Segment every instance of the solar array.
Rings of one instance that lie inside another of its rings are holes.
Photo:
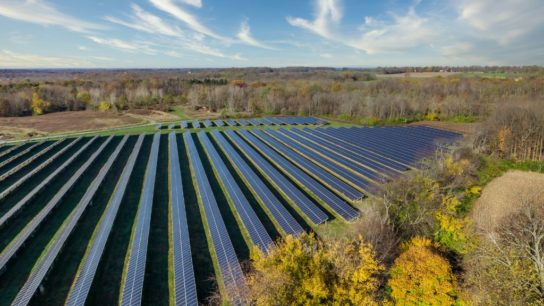
[[[421,160],[459,138],[459,134],[425,127],[335,128],[308,126],[323,123],[319,119],[308,117],[266,117],[250,119],[182,121],[179,125],[183,130],[196,127],[260,125],[265,129],[246,129],[192,133],[183,132],[183,144],[178,142],[180,134],[154,135],[146,139],[144,135],[120,138],[108,137],[88,137],[0,146],[0,228],[6,240],[0,246],[0,278],[15,275],[20,260],[33,263],[20,277],[20,285],[14,289],[0,288],[0,295],[8,296],[14,305],[24,305],[52,291],[68,305],[85,305],[105,272],[101,268],[101,262],[117,261],[119,282],[112,304],[141,305],[144,280],[153,276],[146,273],[146,261],[150,260],[147,250],[156,247],[149,239],[153,201],[167,201],[153,196],[156,192],[168,191],[168,218],[164,218],[169,251],[168,262],[162,263],[170,267],[168,293],[169,303],[179,305],[198,305],[207,299],[197,291],[202,268],[193,264],[201,251],[191,239],[194,229],[188,222],[202,222],[219,289],[236,304],[242,304],[246,288],[239,260],[243,253],[224,221],[223,209],[230,210],[244,238],[242,243],[255,246],[266,253],[276,235],[300,235],[305,229],[334,219],[350,222],[361,214],[356,208],[364,197],[374,195],[382,183],[403,176],[406,171],[421,166]],[[89,236],[73,276],[62,287],[53,288],[47,280],[52,269],[65,269],[59,260],[74,237],[77,225],[82,224],[93,202],[92,211],[97,211],[95,222],[87,225]],[[135,217],[130,216],[130,229],[122,255],[112,259],[107,252],[113,238],[119,239],[116,219],[122,218],[123,200],[127,195],[140,194]],[[42,254],[31,255],[27,248],[43,235],[48,235]],[[116,180],[105,195],[98,192],[114,168]],[[157,175],[169,178],[164,189],[155,189]],[[55,221],[60,207],[71,207],[62,220]],[[189,213],[195,209],[201,211],[202,219],[191,220]],[[194,191],[197,201],[188,201],[184,190]],[[161,152],[160,138],[168,141],[168,152]],[[214,192],[222,194],[227,202],[218,204]],[[168,156],[168,163],[158,163],[159,156]],[[186,178],[194,181],[190,186],[183,186]],[[86,180],[80,179],[91,173],[95,176]],[[283,125],[278,129],[271,129],[272,125]],[[183,165],[186,153],[189,162]],[[296,124],[301,128],[286,128]],[[101,169],[90,171],[93,166]]]
[[[71,234],[81,216],[93,198],[108,172],[128,138],[128,135],[124,137],[115,150],[110,156],[90,185],[73,211],[69,216],[67,221],[59,230],[46,248],[46,252],[41,256],[38,262],[35,266],[27,280],[15,298],[12,304],[17,306],[28,305],[33,296],[53,264],[53,263],[67,239]],[[107,141],[102,144],[102,149],[109,143],[112,138],[111,136]]]
[[[198,136],[205,149],[214,168],[217,173],[218,178],[221,182],[225,189],[226,193],[234,204],[235,208],[247,231],[254,245],[256,245],[266,254],[268,246],[272,244],[272,240],[259,219],[232,175],[228,170],[227,167],[205,133],[199,132]]]
[[[172,214],[172,227],[174,282],[175,305],[198,305],[197,293],[192,261],[190,243],[190,239],[186,216],[181,173],[179,159],[178,146],[175,133],[170,133],[169,136],[170,184],[170,194]]]
[[[184,139],[189,157],[191,167],[195,177],[197,188],[198,197],[205,211],[205,218],[207,225],[207,229],[211,238],[216,260],[220,270],[221,285],[229,297],[235,305],[241,305],[245,290],[245,279],[233,246],[228,234],[227,229],[222,218],[212,189],[203,166],[198,152],[192,137],[190,133],[184,133]]]
[[[160,134],[154,134],[151,150],[147,164],[146,169],[143,188],[141,195],[136,219],[136,223],[131,238],[131,243],[129,247],[128,261],[124,273],[125,276],[121,285],[122,291],[120,302],[121,305],[140,305],[142,296],[149,233],[156,175],[159,149]]]
[[[273,217],[273,219],[278,225],[279,230],[286,234],[297,235],[301,234],[303,230],[302,228],[281,202],[242,158],[224,137],[223,135],[216,131],[210,133],[211,134],[237,170],[241,177],[245,178],[245,182],[251,189],[258,200],[264,205],[266,209]]]
[[[230,126],[232,127],[237,126],[262,126],[285,125],[324,125],[329,123],[325,120],[312,117],[292,116],[288,116],[284,117],[266,117],[260,118],[238,119],[211,120],[207,119],[201,121],[197,120],[189,121],[181,121],[180,125],[174,124],[165,125],[163,124],[157,124],[156,128],[160,130],[164,128],[173,129],[177,128],[178,126],[182,129],[194,128],[198,129],[199,128],[221,127]]]
[[[95,229],[94,238],[87,248],[85,256],[81,262],[77,273],[69,292],[66,305],[73,306],[81,306],[85,305],[100,259],[103,253],[110,233],[120,205],[124,195],[131,175],[143,142],[144,136],[140,135],[125,166],[117,184],[114,193],[111,198],[101,220]]]

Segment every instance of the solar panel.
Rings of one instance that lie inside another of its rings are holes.
[[[251,239],[253,244],[259,247],[266,254],[268,246],[272,244],[273,242],[245,196],[216,150],[204,132],[199,132],[198,136],[208,155],[208,158],[212,164],[217,177],[221,183],[226,193],[236,208],[236,212],[241,220]]]
[[[285,195],[313,224],[320,224],[324,222],[328,219],[327,215],[309,199],[295,186],[268,162],[263,158],[253,149],[249,146],[236,134],[232,131],[226,131],[225,133],[240,149],[262,172],[273,184],[277,186],[279,191]]]
[[[313,135],[318,135],[324,139],[328,141],[333,142],[338,145],[351,151],[364,156],[369,156],[379,161],[384,164],[389,166],[399,171],[404,171],[410,169],[407,166],[394,160],[378,154],[370,150],[352,144],[340,138],[336,137],[332,137],[330,134],[326,133],[327,129],[318,128],[308,131],[315,134]]]
[[[304,232],[302,228],[293,217],[270,190],[262,181],[260,177],[255,173],[243,159],[226,140],[220,132],[214,131],[210,133],[217,142],[227,157],[231,161],[233,165],[255,196],[263,205],[267,211],[272,217],[272,221],[277,225],[280,231],[288,235],[293,235],[297,236]]]
[[[321,146],[327,150],[338,155],[343,160],[354,162],[380,174],[390,177],[397,177],[400,173],[395,169],[388,166],[381,162],[384,159],[373,158],[350,151],[339,145],[334,141],[330,141],[314,134],[311,129],[306,128],[302,130],[297,129],[292,131],[299,135]]]
[[[78,138],[68,144],[62,149],[49,158],[34,169],[28,173],[12,184],[0,193],[0,200],[4,198],[30,178],[35,174],[50,164],[65,152],[81,140],[81,138]]]
[[[217,127],[221,127],[225,126],[225,122],[224,124],[223,120],[215,120],[214,123]]]
[[[193,122],[192,120],[192,124],[193,128],[200,128],[200,122],[198,120],[194,120]]]
[[[350,200],[355,201],[362,199],[365,196],[361,192],[342,181],[330,173],[315,164],[309,159],[299,154],[270,136],[259,130],[253,130],[252,133],[259,137],[263,141],[297,165],[306,171],[315,178],[324,182],[328,186],[344,196]]]
[[[154,190],[156,175],[160,138],[160,134],[156,133],[153,137],[152,145],[146,169],[142,193],[141,193],[138,211],[129,249],[128,261],[124,270],[124,276],[122,285],[120,303],[122,305],[140,305],[141,303],[147,253],[148,239],[149,235],[151,214],[153,203]]]
[[[268,117],[267,119],[272,123],[275,125],[284,125],[284,121],[283,123],[282,121],[275,117]]]
[[[3,158],[8,155],[12,152],[16,150],[20,149],[20,147],[25,145],[27,144],[17,144],[19,145],[14,145],[1,152],[0,153],[0,158]]]
[[[373,191],[373,184],[369,181],[364,179],[350,171],[332,162],[313,151],[296,142],[297,135],[292,135],[292,139],[274,130],[266,129],[266,133],[267,133],[292,149],[303,155],[331,173],[342,179],[353,186],[365,192],[369,192]]]
[[[174,276],[174,295],[175,305],[198,305],[196,286],[194,275],[189,235],[183,190],[176,133],[169,133],[169,153],[170,179],[169,184],[172,213],[172,241]]]
[[[189,122],[187,121],[182,121],[180,125],[181,129],[187,129],[189,125]]]
[[[237,121],[240,126],[246,126],[250,125],[248,121],[245,119],[238,119]]]
[[[0,176],[0,182],[1,182],[13,174],[30,164],[38,158],[42,156],[56,147],[60,144],[65,142],[65,140],[59,140],[61,141],[56,141],[49,144],[49,145],[42,149],[37,152],[23,161],[20,162],[12,168],[7,171],[1,175]]]
[[[211,238],[214,251],[219,269],[222,284],[227,296],[237,305],[242,305],[242,297],[246,294],[247,290],[245,279],[243,274],[225,225],[222,218],[214,195],[190,132],[183,135],[190,161],[191,168],[196,181],[198,195],[205,212],[204,216],[207,224],[207,229]]]
[[[97,137],[95,137],[88,142],[66,161],[59,167],[36,186],[33,190],[29,192],[20,200],[7,212],[2,216],[0,218],[0,227],[16,213],[33,199],[41,190],[44,187],[48,184],[60,173],[67,167],[84,151],[91,145]],[[2,197],[14,190],[15,189],[8,188],[2,193]],[[9,187],[15,187],[19,182],[17,183]],[[30,178],[25,176],[21,180]],[[0,271],[3,266],[1,263],[0,265]],[[0,263],[2,262],[2,257],[0,257]]]
[[[271,121],[270,118],[264,117],[262,119],[261,117],[261,122],[265,125],[275,125],[275,122]]]
[[[253,144],[256,148],[262,152],[262,155],[267,157],[272,162],[277,164],[279,169],[281,169],[286,175],[290,175],[301,185],[305,187],[332,209],[336,214],[349,221],[359,217],[359,212],[349,205],[314,179],[298,168],[293,164],[284,158],[247,131],[243,130],[238,132],[250,143]]]
[[[290,130],[280,129],[279,131],[284,134],[288,136],[294,135],[299,136],[296,140],[308,148],[309,148],[322,155],[330,160],[359,175],[366,179],[369,179],[375,182],[380,183],[385,181],[385,180],[382,174],[366,167],[349,160],[341,156],[335,152],[328,150],[323,146],[311,141],[307,138],[305,138],[300,134],[298,129],[294,129]]]
[[[236,121],[233,120],[233,119],[229,119],[225,121],[229,126],[235,126],[237,125]]]
[[[103,215],[98,224],[93,234],[94,238],[88,246],[85,255],[80,264],[74,280],[69,292],[65,305],[74,306],[84,306],[88,295],[99,263],[119,208],[139,153],[144,139],[144,135],[140,135],[127,161]]]
[[[208,128],[212,126],[212,121],[208,120],[204,120],[203,123],[206,128]]]
[[[29,146],[25,149],[10,157],[0,162],[0,168],[1,168],[7,165],[13,161],[19,158],[28,153],[35,148],[42,144],[43,143],[37,142],[39,143],[35,143]]]
[[[14,299],[12,305],[28,305],[31,299],[52,266],[54,261],[60,252],[64,244],[71,234],[77,223],[91,201],[116,159],[129,137],[125,135],[114,151],[100,170],[98,174],[93,180],[82,197],[63,225],[56,233],[54,237],[50,242],[34,267],[29,277]],[[112,140],[111,136],[106,142],[104,142],[101,148],[103,148]]]

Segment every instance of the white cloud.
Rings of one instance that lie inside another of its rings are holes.
[[[137,51],[142,52],[148,54],[155,54],[157,50],[150,48],[149,43],[137,42],[129,42],[117,39],[107,38],[102,38],[94,36],[87,36],[87,38],[96,43],[102,45],[131,52],[135,52]]]
[[[58,57],[44,56],[32,54],[28,54],[17,52],[13,52],[9,50],[0,50],[0,67],[5,68],[53,68],[76,67],[92,67],[96,65],[88,60],[66,57]]]
[[[202,7],[202,1],[200,0],[182,0],[180,1],[186,4],[191,5],[195,7],[200,8]]]
[[[222,40],[226,40],[226,39],[217,34],[202,24],[200,22],[194,15],[192,15],[178,6],[171,0],[149,0],[156,8],[169,14],[173,16],[179,20],[185,23],[188,27],[197,32],[205,35],[211,37]]]
[[[130,5],[134,14],[130,17],[130,21],[124,21],[114,17],[109,16],[104,18],[111,22],[144,32],[155,34],[162,34],[162,35],[179,37],[183,35],[183,32],[178,28],[167,24],[159,17],[155,15],[149,13],[145,11],[139,6],[135,4]]]
[[[60,26],[72,31],[88,33],[102,28],[101,26],[93,23],[87,22],[65,14],[59,11],[53,6],[42,0],[6,0],[0,2],[0,15],[17,20],[49,26],[49,25]]]
[[[316,5],[315,20],[311,21],[305,19],[299,18],[287,17],[287,20],[291,25],[302,28],[315,33],[321,36],[329,39],[333,37],[333,32],[332,27],[337,24],[342,18],[342,11],[340,3],[340,0],[316,0]]]
[[[422,44],[430,44],[437,35],[435,26],[431,25],[428,19],[417,15],[414,8],[411,8],[405,16],[392,15],[392,22],[378,21],[371,18],[365,18],[365,23],[361,28],[363,33],[362,37],[348,41],[348,45],[371,54],[394,51],[402,51],[416,47]]]
[[[237,35],[238,38],[243,42],[249,45],[261,48],[268,49],[275,49],[259,41],[252,36],[251,33],[250,27],[247,20],[244,20],[241,24],[239,33]]]
[[[473,1],[465,0],[454,2],[459,14],[460,21],[466,23],[486,37],[494,40],[503,45],[509,44],[515,40],[536,30],[541,30],[544,25],[544,6],[542,0],[502,0],[500,1],[486,0]]]

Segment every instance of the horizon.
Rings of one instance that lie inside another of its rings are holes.
[[[0,0],[0,25],[4,30],[0,35],[4,45],[0,49],[0,69],[194,69],[320,67],[367,69],[382,67],[408,67],[527,66],[544,66],[544,43],[540,38],[544,32],[544,4],[537,0],[505,1],[498,3],[488,0],[473,1],[405,0],[370,3],[348,0],[308,0],[293,2],[281,1],[265,4],[242,0],[235,1],[199,0],[127,0],[111,2],[52,0]]]

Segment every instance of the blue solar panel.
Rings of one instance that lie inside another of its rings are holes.
[[[188,229],[180,166],[178,148],[176,134],[172,132],[169,135],[169,152],[170,178],[169,185],[172,213],[172,227],[171,231],[173,244],[172,247],[173,254],[174,294],[175,305],[198,305],[197,293],[192,260],[189,231]]]
[[[189,125],[189,122],[187,121],[182,121],[180,125],[181,128],[183,129],[187,129]]]
[[[328,219],[328,216],[277,170],[273,167],[253,149],[246,144],[239,136],[232,131],[226,131],[225,133],[256,166],[258,168],[266,175],[273,184],[277,186],[280,191],[314,224],[320,224],[324,222]]]
[[[223,120],[215,120],[214,123],[217,127],[221,127],[225,126],[225,124]]]
[[[293,134],[290,138],[274,130],[266,129],[267,133],[306,157],[318,164],[323,168],[342,179],[353,186],[365,192],[372,192],[374,189],[373,183],[364,179],[352,172],[332,162],[313,151],[296,142],[298,136]]]
[[[290,130],[280,129],[279,131],[283,133],[288,136],[296,135],[300,137],[296,140],[299,141],[304,145],[309,148],[331,160],[343,166],[347,169],[352,171],[359,175],[363,176],[378,183],[384,182],[385,180],[382,174],[376,171],[360,165],[341,156],[333,151],[326,150],[326,147],[323,146],[304,138],[298,133],[299,129],[294,129]]]
[[[193,122],[192,120],[192,124],[193,128],[200,128],[201,126],[199,121],[198,120],[194,120]]]
[[[241,220],[251,239],[253,244],[259,247],[262,251],[266,253],[268,248],[273,242],[245,196],[216,150],[204,132],[199,132],[198,136],[206,151],[210,161],[214,167],[214,171],[224,187],[226,193],[229,197],[236,208],[236,212]]]
[[[240,126],[248,126],[249,124],[249,122],[245,119],[238,119],[237,121]]]
[[[225,121],[229,126],[237,126],[237,125],[236,121],[232,119],[229,119]]]
[[[320,145],[324,148],[348,160],[354,161],[378,173],[382,173],[390,177],[397,177],[400,173],[400,169],[395,169],[386,165],[387,161],[382,158],[370,157],[368,155],[358,154],[343,147],[336,142],[338,141],[331,141],[323,138],[323,136],[314,134],[311,129],[306,128],[303,130],[293,130],[293,132],[297,132],[297,134],[306,138]]]
[[[203,123],[206,128],[211,127],[212,125],[212,121],[208,120],[204,120]]]
[[[12,304],[17,306],[28,305],[32,297],[49,271],[67,239],[71,234],[77,223],[94,196],[126,141],[129,136],[125,136],[100,170],[98,174],[88,187],[86,192],[60,228],[56,233],[53,239],[49,242],[47,247],[34,266],[28,278],[16,296]],[[63,186],[59,192],[67,192],[89,166],[110,142],[113,137],[110,136],[93,155],[89,160],[90,162],[77,177],[75,175]],[[46,206],[33,221],[41,215],[44,217],[53,206]],[[58,202],[62,198],[63,194],[57,198],[58,192],[53,201]]]
[[[86,170],[111,139],[110,136],[99,148],[75,173],[61,188],[49,202],[45,206],[24,228],[4,250],[0,254],[0,272],[9,261],[18,251],[41,223],[60,201],[63,197],[73,186],[84,173]],[[60,172],[65,168],[59,169],[50,175],[14,206],[1,218],[2,224],[25,205],[32,200],[33,197]],[[76,157],[73,156],[60,167],[66,167],[97,138],[96,137],[91,140],[75,154]]]
[[[41,156],[42,156],[56,147],[60,144],[66,145],[70,143],[70,140],[61,140],[53,142],[46,144],[44,148],[40,148],[40,150],[27,158],[23,160],[16,163],[16,165],[11,165],[14,166],[0,175],[0,182],[4,181],[4,180],[20,170],[24,168],[30,164]]]
[[[154,136],[145,174],[143,189],[141,194],[139,206],[136,218],[136,223],[132,234],[128,260],[124,272],[124,274],[120,304],[124,306],[129,305],[140,305],[142,296],[146,262],[148,241],[154,192],[160,140],[160,134],[156,133]]]
[[[84,306],[89,292],[100,260],[110,233],[120,205],[124,195],[140,149],[143,142],[144,136],[140,135],[124,168],[110,200],[102,217],[97,226],[93,235],[94,238],[87,248],[85,255],[80,265],[74,281],[71,287],[66,301],[66,305],[71,306]]]
[[[285,234],[299,236],[303,231],[303,229],[275,196],[262,181],[259,175],[256,174],[242,158],[218,131],[213,131],[211,134],[239,173],[256,197],[263,205],[270,215],[272,215],[272,221],[276,224],[278,224],[279,230]]]
[[[234,304],[242,305],[242,298],[247,292],[247,288],[245,284],[245,279],[224,223],[210,184],[203,166],[200,159],[199,154],[190,133],[184,133],[184,139],[189,156],[192,171],[196,181],[197,191],[205,213],[205,218],[207,225],[207,229],[211,238],[214,251],[219,268],[223,286],[228,297],[233,300]]]
[[[368,156],[390,167],[399,171],[404,171],[410,169],[407,166],[392,159],[385,157],[374,152],[370,150],[365,150],[364,148],[355,145],[340,138],[331,136],[327,131],[331,129],[318,128],[310,131],[315,134],[313,135],[318,135],[324,139],[328,141],[332,142],[339,146],[343,147],[351,151],[364,156]]]
[[[336,214],[349,221],[359,217],[359,212],[349,205],[314,179],[298,168],[293,164],[284,158],[247,131],[243,130],[238,132],[250,143],[253,144],[256,148],[262,152],[262,155],[267,157],[272,162],[276,163],[278,167],[287,174],[291,175],[301,185],[311,191],[314,195],[320,199],[333,210]]]
[[[330,187],[350,200],[359,200],[364,197],[363,193],[345,183],[330,173],[318,166],[308,159],[299,154],[273,138],[259,130],[253,130],[252,133],[258,136],[262,140],[267,143],[273,148],[282,154],[316,178],[324,182]]]

